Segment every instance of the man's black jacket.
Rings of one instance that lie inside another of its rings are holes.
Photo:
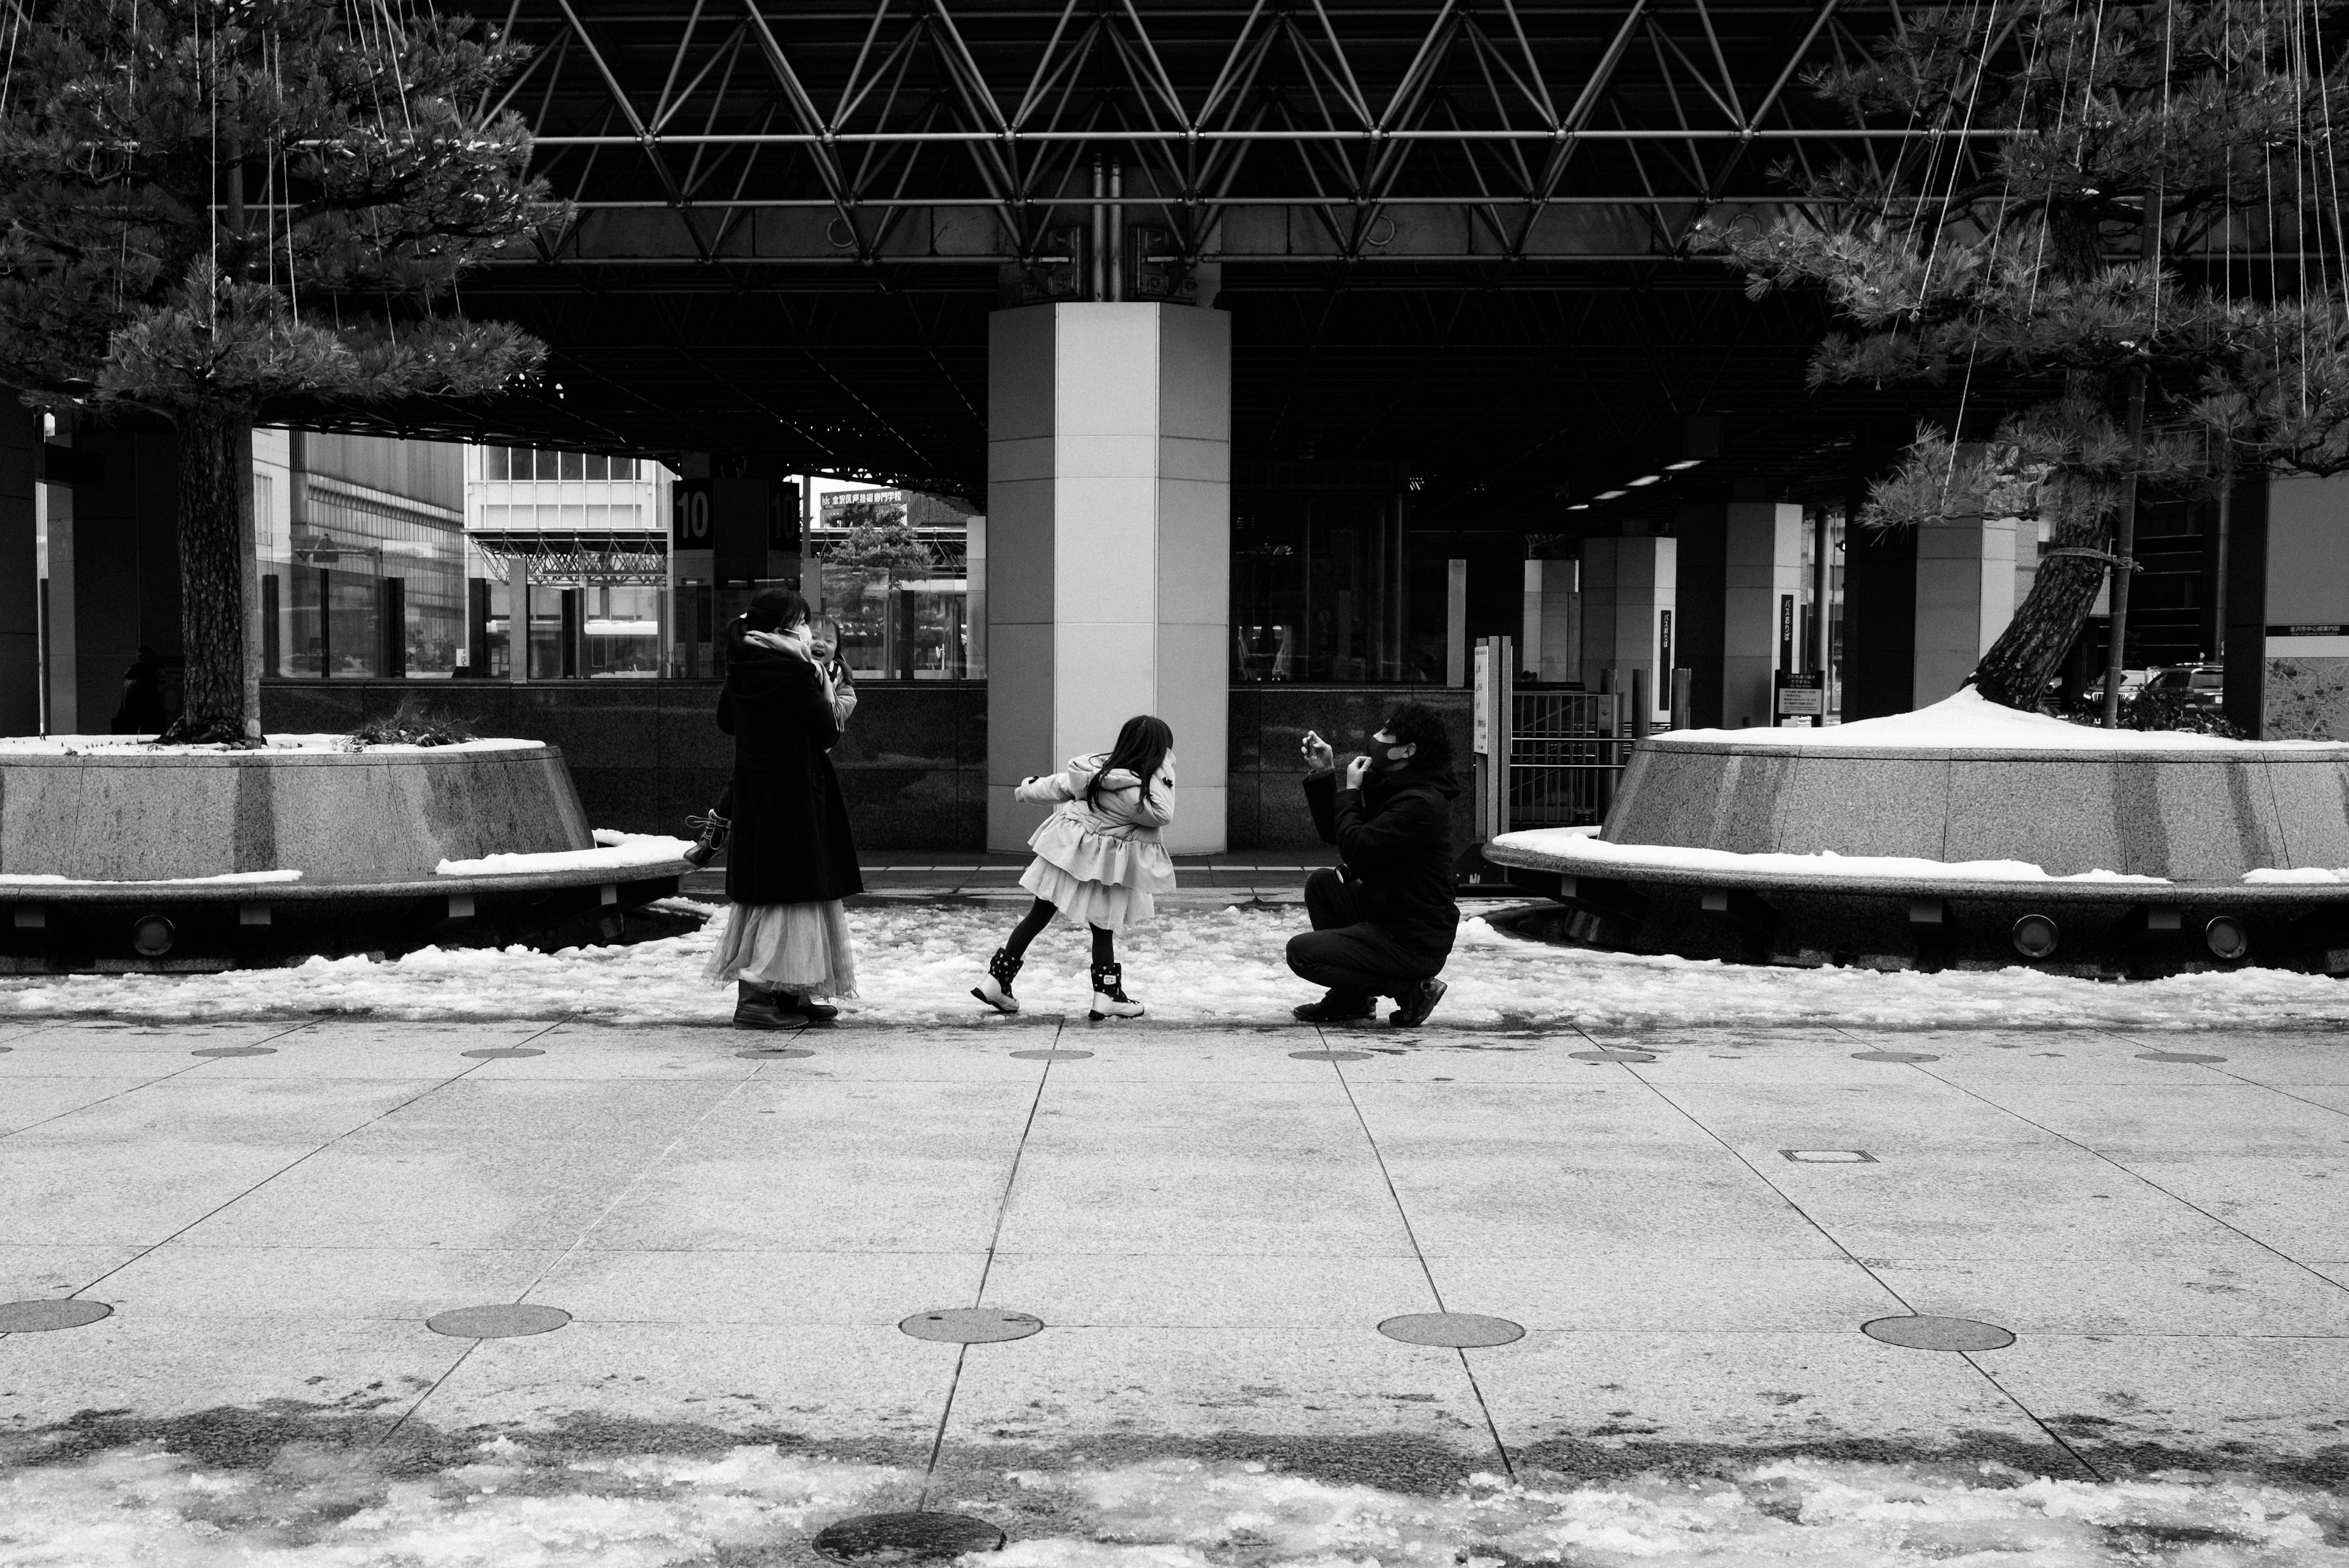
[[[1452,947],[1458,920],[1450,833],[1451,802],[1461,791],[1448,767],[1426,768],[1409,762],[1395,770],[1371,770],[1360,791],[1342,789],[1335,771],[1308,775],[1303,785],[1319,837],[1337,847],[1349,882],[1356,883],[1364,914],[1408,951],[1440,967]]]

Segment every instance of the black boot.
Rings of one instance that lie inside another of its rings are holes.
[[[685,861],[698,869],[706,867],[725,846],[730,829],[730,820],[713,809],[705,815],[688,819],[688,826],[698,830],[698,836],[696,841],[683,855]]]
[[[1337,1024],[1364,1021],[1375,1017],[1377,998],[1364,994],[1330,989],[1320,1001],[1299,1006],[1293,1009],[1293,1016],[1300,1021],[1311,1024]]]
[[[1012,993],[1012,982],[1023,965],[1023,960],[999,947],[989,961],[988,976],[969,993],[976,998],[1005,1014],[1017,1014],[1020,1004]]]
[[[761,1029],[796,1029],[805,1026],[808,1017],[791,1007],[789,999],[768,988],[747,980],[738,980],[738,999],[732,1019],[733,1026],[739,1028]]]
[[[1112,963],[1093,965],[1092,971],[1093,992],[1089,1018],[1095,1023],[1111,1017],[1124,1018],[1143,1016],[1144,1010],[1143,1006],[1126,996],[1122,988],[1122,965]]]

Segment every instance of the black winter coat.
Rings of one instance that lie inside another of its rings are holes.
[[[1319,837],[1338,848],[1347,882],[1356,884],[1364,915],[1412,954],[1438,970],[1453,946],[1458,918],[1450,835],[1451,802],[1461,791],[1449,769],[1406,766],[1397,770],[1370,772],[1361,791],[1341,789],[1336,771],[1308,775],[1303,784]]]
[[[838,725],[815,667],[803,659],[751,645],[737,644],[730,652],[729,670],[717,708],[717,725],[736,740],[726,892],[731,903],[773,904],[829,902],[864,891],[843,794],[828,750],[839,738]]]

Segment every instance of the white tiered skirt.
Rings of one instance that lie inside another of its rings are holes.
[[[1144,889],[1080,879],[1039,856],[1023,873],[1019,885],[1059,908],[1061,914],[1071,920],[1115,931],[1150,920],[1154,914],[1154,896]]]
[[[744,980],[767,987],[820,999],[856,996],[856,980],[849,930],[841,901],[817,903],[730,905],[703,977],[715,985]]]

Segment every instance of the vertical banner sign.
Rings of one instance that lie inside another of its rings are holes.
[[[1658,679],[1655,683],[1657,690],[1651,694],[1651,701],[1660,698],[1668,704],[1671,683],[1671,673],[1673,668],[1673,613],[1670,608],[1660,611],[1660,660]]]
[[[1783,593],[1780,597],[1778,669],[1790,671],[1795,668],[1794,654],[1794,595]]]
[[[1473,718],[1474,753],[1480,756],[1489,755],[1489,704],[1491,649],[1488,642],[1480,640],[1475,647]]]
[[[713,548],[710,483],[708,479],[685,479],[672,484],[672,550],[709,550]]]

